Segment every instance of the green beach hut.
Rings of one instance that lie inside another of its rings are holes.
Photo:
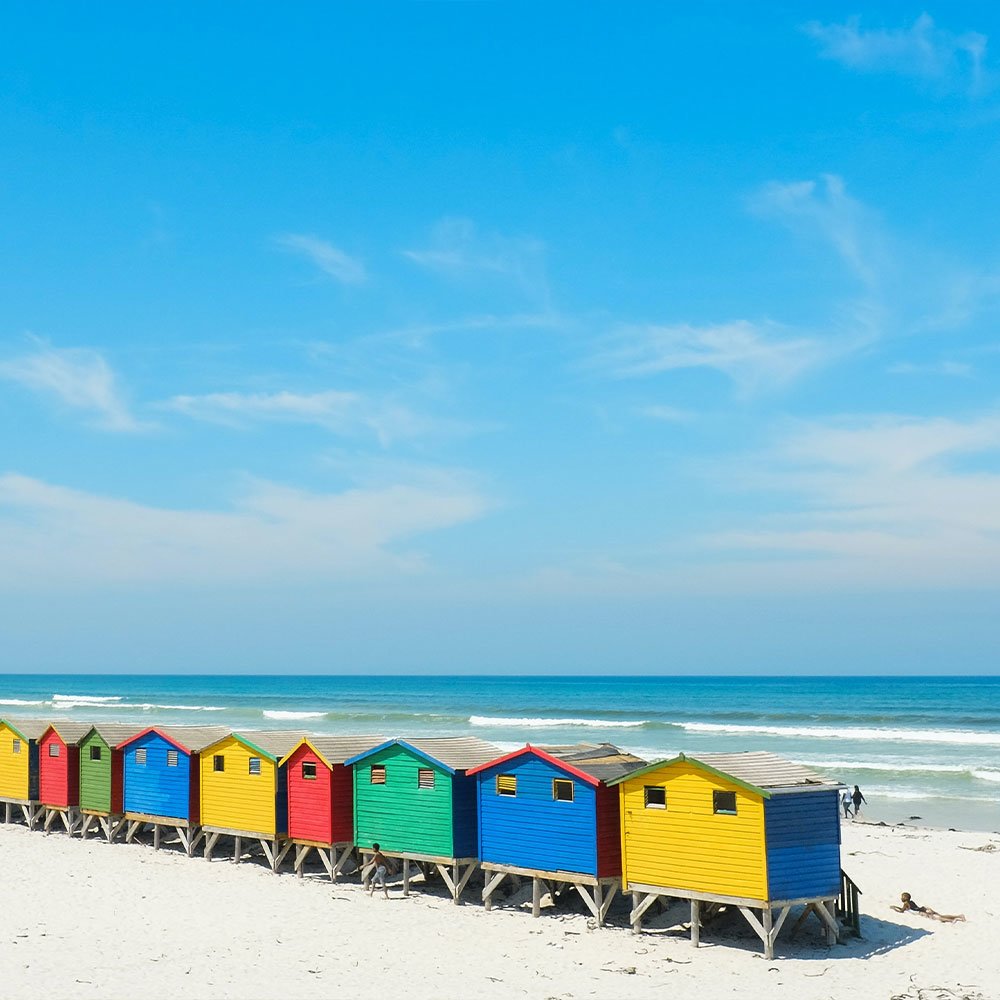
[[[498,747],[477,738],[456,737],[407,740],[393,739],[344,762],[353,768],[355,843],[362,855],[378,842],[383,853],[402,860],[404,895],[409,891],[410,862],[415,862],[427,878],[436,868],[457,904],[478,862],[477,780],[466,772],[500,756]]]
[[[81,837],[85,838],[90,830],[100,830],[110,842],[124,826],[122,763],[122,753],[115,748],[146,728],[114,723],[101,723],[92,726],[80,743],[80,774],[79,805],[82,818]]]

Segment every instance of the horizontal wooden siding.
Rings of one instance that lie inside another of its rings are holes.
[[[444,770],[436,767],[402,747],[395,745],[368,757],[354,765],[355,842],[360,846],[369,847],[376,841],[386,850],[453,857],[452,804],[451,775]],[[418,770],[430,768],[436,773],[434,789],[418,788]],[[383,765],[386,770],[385,784],[370,784],[370,770],[373,765]]]
[[[596,800],[594,787],[536,756],[526,755],[478,773],[479,793],[480,857],[483,861],[549,871],[564,871],[595,875],[597,871],[597,841]],[[573,801],[556,801],[553,797],[553,779],[572,780],[575,784]],[[498,795],[496,785],[497,774],[513,774],[517,778],[515,795]],[[616,814],[614,837],[618,837]]]
[[[622,795],[625,877],[626,881],[762,900],[768,898],[764,832],[764,811],[761,797],[682,761],[622,783]],[[714,814],[712,793],[716,790],[736,793],[737,815]],[[647,784],[666,788],[666,809],[645,808],[644,788]]]
[[[839,893],[841,864],[840,853],[840,829],[838,792],[832,791],[777,795],[765,803],[765,823],[770,899],[786,899],[829,896]]]

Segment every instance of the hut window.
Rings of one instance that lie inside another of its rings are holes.
[[[418,788],[431,789],[435,788],[435,772],[431,769],[422,768],[418,770]]]
[[[261,758],[257,757],[249,757],[249,775],[261,775]]]
[[[516,796],[517,792],[517,776],[508,774],[506,775],[497,775],[496,782],[496,793],[500,796]]]
[[[12,754],[20,754],[21,750],[21,740],[15,737],[12,742]]]
[[[301,771],[303,780],[316,780],[317,775],[316,770],[316,764],[309,762],[303,762]]]
[[[49,743],[49,756],[53,758],[58,758],[60,755],[60,746],[56,743]]]
[[[90,746],[90,760],[94,761],[98,761],[102,759],[101,747],[97,745]]]
[[[225,768],[225,760],[224,755],[213,755],[213,770],[216,772],[224,772]]]
[[[645,808],[660,809],[666,809],[666,788],[659,786],[644,786],[644,802]]]
[[[386,784],[386,769],[385,765],[372,765],[370,769],[370,783],[383,785]]]
[[[178,767],[178,750],[167,750],[167,767]]]
[[[713,793],[713,810],[715,814],[737,815],[736,798],[736,792],[714,790]]]
[[[574,802],[574,782],[570,780],[560,779],[553,779],[553,799],[559,801]]]
[[[135,757],[135,761],[138,766],[146,766],[147,752],[146,748],[140,748],[136,750]]]

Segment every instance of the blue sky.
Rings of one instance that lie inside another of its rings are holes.
[[[0,618],[4,669],[455,672],[995,672],[1000,582],[1000,196],[1000,17],[990,4],[941,6],[745,5],[414,4],[191,7],[156,13],[129,5],[7,6],[0,41]]]

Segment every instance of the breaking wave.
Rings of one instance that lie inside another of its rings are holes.
[[[570,727],[606,729],[611,728],[639,728],[647,725],[647,721],[614,721],[595,719],[563,718],[513,718],[481,716],[473,716],[468,719],[470,725],[482,727],[513,728],[537,728]]]

